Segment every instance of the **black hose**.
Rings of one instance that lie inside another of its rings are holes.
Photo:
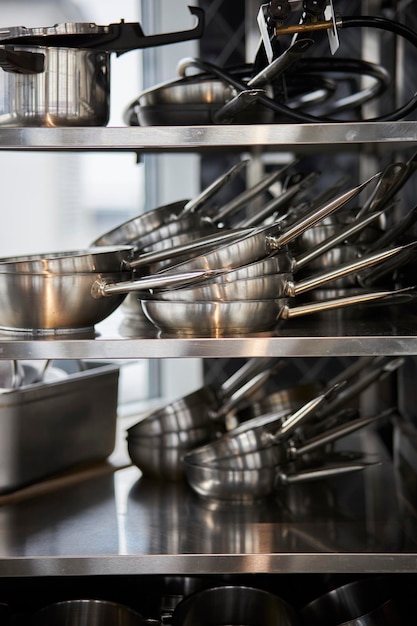
[[[339,19],[339,25],[343,28],[375,28],[390,32],[405,39],[417,49],[417,33],[408,27],[398,22],[384,18],[371,16],[350,16]],[[267,96],[260,96],[257,101],[275,112],[299,123],[336,122],[341,123],[345,122],[349,123],[352,120],[337,120],[325,117],[316,116],[297,111],[281,103],[275,101]],[[197,59],[193,59],[193,65],[201,70],[209,73],[215,76],[239,90],[247,89],[246,85],[229,73],[208,62]],[[417,91],[405,104],[388,114],[362,121],[373,122],[379,122],[394,121],[402,119],[414,111],[417,107]]]

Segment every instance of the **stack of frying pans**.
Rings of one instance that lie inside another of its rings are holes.
[[[352,411],[343,411],[339,416],[336,425],[325,427],[326,419],[336,412],[336,407],[343,403],[365,383],[360,378],[349,385],[349,378],[343,379],[343,374],[337,378],[343,382],[329,383],[324,390],[295,411],[264,414],[248,420],[210,443],[196,448],[183,456],[184,471],[186,479],[190,486],[199,496],[210,499],[249,502],[275,494],[279,488],[287,485],[337,476],[348,472],[364,470],[369,464],[362,458],[341,462],[334,462],[335,455],[326,452],[326,446],[362,428],[375,423],[379,419],[388,417],[394,412],[390,409],[377,415],[366,417],[352,417]],[[384,377],[401,366],[402,360],[393,359],[382,365],[372,366],[365,376],[369,381]],[[312,423],[315,434],[311,435],[306,425]]]

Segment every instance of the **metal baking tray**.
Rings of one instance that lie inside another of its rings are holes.
[[[118,395],[119,367],[110,363],[95,361],[83,361],[83,370],[74,372],[74,361],[59,361],[60,366],[68,372],[68,377],[54,381],[35,383],[0,394],[0,493],[10,492],[66,469],[82,464],[105,459],[112,453],[115,445]]]

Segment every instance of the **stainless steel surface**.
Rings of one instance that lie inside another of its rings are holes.
[[[107,458],[112,452],[115,444],[119,370],[118,366],[107,363],[90,362],[87,369],[75,372],[60,380],[30,384],[4,393],[0,397],[0,493],[13,490],[75,465]]]
[[[392,312],[387,311],[382,315],[352,319],[346,318],[340,319],[332,315],[315,318],[308,316],[284,322],[276,331],[236,337],[230,337],[219,340],[212,337],[198,338],[165,336],[150,325],[126,321],[118,310],[96,326],[94,331],[57,335],[46,337],[22,333],[0,333],[0,344],[3,359],[25,359],[30,355],[34,359],[61,358],[186,358],[190,357],[213,358],[240,358],[244,355],[259,356],[304,357],[322,355],[330,356],[417,355],[416,317],[413,310]]]
[[[281,493],[280,497],[256,506],[223,506],[201,500],[183,483],[168,483],[143,478],[135,467],[118,470],[114,476],[99,476],[59,490],[32,498],[2,503],[0,510],[0,575],[21,576],[84,574],[170,574],[217,573],[340,572],[415,572],[417,544],[404,525],[395,484],[395,474],[381,443],[373,433],[366,432],[349,437],[349,448],[384,460],[383,464],[352,475],[304,485],[293,485]],[[416,522],[416,512],[409,516]]]
[[[369,122],[342,124],[302,124],[246,125],[186,127],[138,128],[131,127],[85,128],[32,128],[0,129],[0,146],[2,150],[12,149],[21,150],[82,150],[135,151],[145,149],[159,151],[170,149],[186,150],[197,149],[205,150],[222,147],[228,147],[236,149],[244,147],[252,148],[257,146],[284,149],[297,146],[317,150],[317,146],[338,146],[350,147],[357,145],[376,144],[382,149],[404,148],[410,143],[417,143],[417,123],[413,121],[401,122]]]

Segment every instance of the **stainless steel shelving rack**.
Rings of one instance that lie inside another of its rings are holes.
[[[293,517],[289,501],[275,500],[272,506],[223,508],[199,501],[181,484],[148,484],[133,466],[94,478],[34,499],[11,499],[0,507],[0,577],[144,574],[359,572],[417,573],[417,512],[404,504],[390,460],[382,465],[347,479],[314,495],[326,501],[325,516],[306,507],[306,492],[291,495],[304,503]],[[275,332],[248,337],[202,338],[163,337],[152,331],[123,333],[112,316],[100,324],[90,336],[65,335],[31,337],[0,334],[0,358],[151,358],[283,356],[288,357],[383,355],[417,355],[417,328],[414,315],[401,314],[398,318],[378,316],[378,323],[366,319],[349,324],[345,321],[289,323]],[[417,122],[380,123],[211,127],[24,129],[1,129],[0,150],[97,151],[177,151],[234,150],[245,152],[257,147],[266,150],[290,150],[294,152],[364,149],[374,152],[413,148],[417,143]],[[381,452],[381,443],[374,437],[352,439],[356,448],[363,446],[371,456]]]

